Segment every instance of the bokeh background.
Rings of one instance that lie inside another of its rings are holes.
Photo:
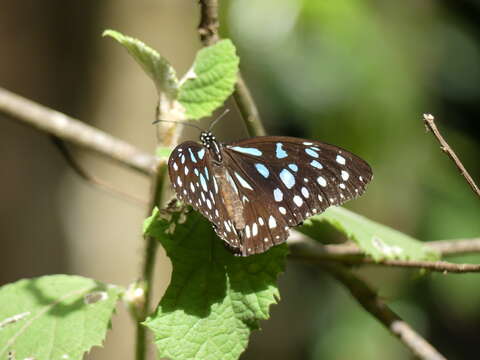
[[[221,2],[222,35],[233,39],[240,55],[242,72],[254,95],[269,133],[306,137],[340,145],[368,159],[376,175],[366,195],[347,207],[423,240],[475,237],[480,235],[480,203],[429,134],[425,132],[420,116],[427,111],[436,115],[439,127],[476,180],[480,180],[480,127],[477,115],[480,109],[480,2],[473,0],[368,0],[225,0]],[[84,1],[64,0],[0,0],[0,86],[78,118],[151,152],[155,146],[154,118],[155,88],[119,45],[100,35],[108,27],[143,40],[169,59],[180,75],[187,71],[200,44],[197,35],[198,9],[196,0]],[[0,164],[2,171],[0,191],[0,285],[23,278],[58,273],[76,274],[127,286],[139,275],[142,248],[141,225],[146,209],[89,186],[73,174],[46,135],[0,115]],[[272,309],[272,319],[263,324],[263,331],[255,333],[242,359],[410,359],[410,354],[351,299],[344,289],[323,273],[311,267],[290,263],[281,280],[282,301]],[[359,270],[393,307],[450,359],[475,359],[480,339],[480,277],[473,275],[420,274],[411,270],[368,268]],[[80,150],[74,154],[93,174],[131,193],[148,199],[150,180]],[[120,305],[104,348],[93,349],[87,359],[127,359],[133,357],[133,326],[124,308]],[[244,130],[234,111],[217,128],[218,135],[226,141],[240,138]],[[168,283],[170,272],[169,261],[161,252],[156,276],[157,300]],[[480,262],[479,256],[456,257],[456,261]]]

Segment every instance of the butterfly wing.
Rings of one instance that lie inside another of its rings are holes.
[[[212,159],[210,153],[201,145],[192,141],[187,141],[177,146],[172,152],[169,158],[168,165],[169,175],[172,186],[177,195],[178,199],[190,205],[213,223],[217,235],[223,239],[234,252],[239,246],[239,238],[231,219],[228,216],[219,186],[222,185],[215,179]]]
[[[288,228],[299,224],[308,217],[322,212],[331,205],[339,205],[362,194],[372,177],[371,168],[366,162],[355,155],[339,147],[315,141],[288,137],[268,137],[253,138],[233,143],[223,147],[225,166],[231,171],[244,206],[245,228],[243,234],[244,255],[263,252],[270,247],[286,240],[288,236]]]

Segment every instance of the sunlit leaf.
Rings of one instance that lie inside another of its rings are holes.
[[[174,360],[183,359],[224,360],[237,359],[246,347],[250,333],[259,327],[259,320],[269,318],[269,307],[277,301],[279,294],[276,282],[279,273],[283,271],[287,251],[286,246],[277,246],[264,254],[251,256],[246,258],[236,257],[226,250],[222,242],[214,233],[209,222],[197,213],[159,213],[157,209],[150,218],[146,220],[144,227],[146,234],[156,237],[165,248],[173,266],[171,282],[155,313],[144,323],[153,331],[160,356]]]
[[[367,254],[377,261],[385,259],[414,260],[436,260],[439,256],[421,242],[407,235],[386,226],[373,221],[341,207],[333,207],[328,209],[323,213],[306,220],[303,226],[297,230],[316,239],[316,228],[322,226],[324,222],[333,226],[339,231],[345,234],[349,239],[353,241]]]
[[[94,346],[101,345],[105,337],[110,324],[112,315],[122,289],[118,287],[107,285],[84,277],[61,275],[55,275],[30,279],[26,279],[0,287],[0,359],[7,359],[8,353],[15,359],[33,359],[40,360],[63,359],[82,359],[84,354]]]
[[[143,69],[148,76],[153,80],[158,91],[166,95],[168,99],[173,100],[177,97],[178,86],[178,82],[175,71],[168,61],[157,52],[139,40],[122,34],[113,30],[106,30],[103,34],[103,36],[109,36],[113,38],[126,48],[126,49],[135,60]]]
[[[221,106],[232,92],[237,78],[239,59],[236,54],[234,45],[230,40],[225,39],[209,47],[203,49],[198,52],[192,68],[186,75],[180,88],[178,100],[186,110],[187,118],[192,119],[197,119],[211,115],[214,110]]]

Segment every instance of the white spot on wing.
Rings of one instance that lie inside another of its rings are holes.
[[[270,216],[268,222],[269,227],[272,229],[276,227],[277,225],[275,218],[271,215]]]
[[[347,181],[349,178],[349,173],[347,171],[343,170],[341,172],[341,176],[344,181]]]
[[[279,202],[283,200],[283,193],[279,188],[275,188],[277,189],[274,189],[273,193],[274,195],[275,201]]]
[[[243,187],[249,189],[249,190],[253,190],[253,189],[250,185],[241,175],[236,172],[234,173],[236,177],[240,183]]]
[[[303,202],[302,198],[300,196],[296,195],[295,195],[293,199],[294,203],[299,207],[302,206]]]
[[[309,198],[309,192],[307,188],[306,187],[302,187],[301,190],[302,195],[306,198]]]
[[[337,155],[336,158],[336,162],[342,165],[345,165],[346,161],[344,157],[340,155]]]
[[[320,176],[317,178],[317,182],[323,187],[326,187],[327,185],[327,183],[324,177]]]

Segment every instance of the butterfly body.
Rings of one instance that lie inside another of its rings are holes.
[[[361,195],[372,176],[371,168],[366,162],[350,152],[335,146],[315,141],[289,137],[272,136],[256,137],[228,144],[219,143],[210,132],[202,132],[200,138],[202,144],[190,141],[178,145],[173,151],[169,159],[169,173],[172,184],[178,198],[200,212],[211,222],[218,236],[225,241],[233,252],[245,256],[263,252],[273,246],[285,242],[289,235],[289,228],[302,223],[306,218],[322,212],[330,206],[337,205]]]

